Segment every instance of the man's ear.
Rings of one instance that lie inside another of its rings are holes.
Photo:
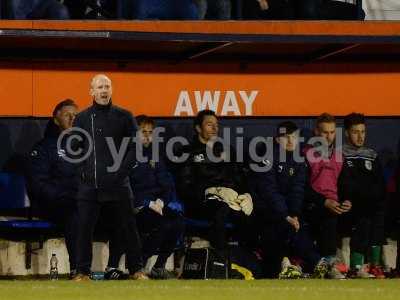
[[[345,132],[345,137],[348,138],[349,138],[349,134],[348,130],[343,131]]]
[[[202,133],[201,132],[201,129],[199,125],[196,125],[195,128],[198,134]]]
[[[94,95],[94,91],[92,87],[89,91],[89,94],[92,98]]]
[[[58,126],[60,126],[60,124],[57,118],[55,116],[53,119],[54,123]]]

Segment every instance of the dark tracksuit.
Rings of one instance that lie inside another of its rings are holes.
[[[306,167],[305,163],[296,162],[293,157],[293,153],[285,151],[286,159],[281,161],[277,145],[276,147],[272,161],[264,160],[263,166],[270,169],[263,172],[256,172],[252,173],[252,186],[258,218],[262,220],[258,222],[262,227],[261,236],[263,251],[265,255],[265,270],[267,276],[276,277],[280,270],[280,265],[282,258],[291,254],[304,260],[306,266],[313,270],[320,258],[314,247],[313,243],[304,227],[302,220],[302,214],[306,176]],[[298,217],[300,224],[300,230],[296,233],[292,225],[290,225],[286,219],[288,216],[293,217]]]
[[[342,165],[341,155],[340,151],[331,147],[328,149],[328,153],[324,154],[322,150],[318,150],[318,144],[313,147],[307,145],[303,151],[307,158],[307,181],[305,187],[304,220],[309,227],[314,239],[317,243],[320,254],[324,257],[330,258],[336,256],[337,244],[337,238],[338,216],[326,208],[324,204],[327,199],[339,201],[337,193],[337,187]],[[315,161],[308,160],[308,156],[315,157]]]
[[[113,220],[113,235],[112,239],[117,242],[111,244],[115,247],[123,247],[123,249],[109,249],[115,253],[126,252],[129,272],[134,273],[143,267],[140,242],[135,222],[133,212],[132,201],[133,197],[129,182],[129,171],[136,164],[135,153],[135,148],[131,140],[137,129],[136,123],[130,112],[115,106],[111,103],[105,106],[94,102],[92,106],[77,115],[74,126],[84,130],[88,135],[81,135],[82,141],[74,145],[76,152],[79,147],[83,154],[90,153],[88,157],[81,162],[80,167],[81,180],[77,197],[78,201],[79,232],[78,237],[78,253],[77,257],[78,273],[89,274],[92,258],[92,246],[93,234],[101,209],[107,211],[108,217]],[[115,170],[109,169],[114,163],[111,150],[115,147],[118,151],[124,148],[124,143],[127,149],[120,167]],[[92,147],[88,140],[92,140]]]
[[[147,162],[140,162],[130,171],[130,180],[132,189],[134,196],[134,206],[138,212],[136,216],[138,229],[142,240],[144,261],[145,261],[153,255],[158,255],[154,268],[164,268],[168,257],[173,253],[179,239],[183,237],[184,225],[182,206],[176,196],[175,187],[172,176],[168,171],[162,159],[156,161],[152,159],[152,145],[143,148],[143,157],[147,159]],[[154,201],[160,198],[164,203],[163,214],[162,216],[155,212],[149,208],[150,201]],[[118,267],[120,255],[116,254],[110,253],[109,267]]]
[[[342,225],[350,235],[351,239],[350,246],[352,251],[364,254],[367,252],[368,246],[378,246],[383,244],[384,240],[384,209],[385,187],[383,171],[376,152],[369,148],[363,147],[359,148],[346,144],[343,148],[344,162],[338,185],[339,189],[339,196],[342,201],[347,200],[352,201],[352,209],[348,215],[344,216]]]
[[[68,162],[63,158],[66,154],[65,148],[65,144],[61,144],[60,150],[57,147],[57,141],[61,132],[59,127],[55,124],[53,120],[50,120],[47,125],[44,138],[39,143],[35,145],[30,155],[28,173],[28,188],[32,204],[33,214],[49,220],[59,226],[63,228],[68,252],[71,270],[76,269],[76,257],[77,221],[77,207],[76,203],[77,189],[79,181],[78,173],[75,165]]]
[[[236,161],[233,149],[229,147],[231,162],[214,162],[210,160],[207,154],[207,145],[200,142],[197,135],[191,144],[182,148],[177,154],[178,158],[183,154],[188,154],[189,158],[180,168],[178,172],[177,181],[178,195],[184,200],[185,208],[185,215],[191,218],[198,219],[204,219],[212,222],[212,226],[209,238],[212,245],[222,253],[226,250],[227,242],[226,222],[229,221],[236,223],[239,230],[243,230],[243,224],[246,223],[246,217],[243,212],[237,212],[231,209],[226,203],[215,200],[205,200],[205,190],[210,187],[224,187],[231,188],[239,194],[247,192],[242,171],[239,164],[234,162]],[[216,143],[212,150],[217,158],[223,152],[221,143]]]

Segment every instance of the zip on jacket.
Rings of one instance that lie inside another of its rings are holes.
[[[95,137],[94,128],[94,119],[96,115],[97,114],[91,114],[91,120],[92,134],[93,144],[94,162],[94,172],[95,186],[96,190],[98,188],[97,179],[97,164],[96,147]]]

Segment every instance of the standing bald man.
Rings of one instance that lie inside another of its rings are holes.
[[[127,255],[128,268],[132,279],[148,279],[142,271],[143,265],[139,238],[135,222],[129,221],[132,216],[132,191],[130,187],[128,175],[130,170],[136,165],[135,154],[132,138],[137,129],[136,122],[131,113],[113,104],[111,99],[112,93],[112,84],[110,79],[101,73],[93,77],[90,87],[90,95],[93,100],[93,105],[78,114],[74,123],[74,127],[78,128],[81,140],[74,145],[76,151],[81,151],[83,155],[88,153],[87,158],[81,157],[80,168],[81,181],[77,197],[79,225],[77,257],[77,274],[75,281],[89,280],[92,257],[92,246],[93,234],[101,209],[105,209],[115,230],[112,238],[117,242],[111,243],[111,247],[124,247]],[[121,154],[123,150],[124,154],[119,162],[116,158],[116,151]],[[121,249],[113,249],[110,251],[118,251]],[[130,141],[127,145],[125,141]]]

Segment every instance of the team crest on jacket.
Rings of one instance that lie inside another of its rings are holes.
[[[348,166],[349,167],[353,167],[353,162],[349,160],[346,161],[346,162]]]
[[[293,176],[295,172],[294,169],[295,168],[290,168],[289,171],[289,175],[292,176]]]
[[[283,166],[282,165],[278,165],[278,173],[281,173],[283,170]]]
[[[271,163],[268,159],[264,159],[263,161],[262,159],[262,164],[264,164],[266,166],[270,166],[271,164]]]
[[[153,168],[154,170],[155,166],[155,161],[154,160],[150,160],[149,163],[152,169]]]
[[[194,158],[194,162],[199,163],[197,162],[201,162],[205,160],[204,154],[197,154],[199,155],[195,155]]]
[[[371,171],[372,169],[372,162],[370,160],[366,160],[365,162],[365,166],[367,170]]]
[[[37,150],[33,150],[31,153],[31,156],[34,157],[38,156],[38,151]]]
[[[59,149],[57,152],[58,156],[61,157],[65,157],[66,155],[66,151],[63,149]]]

